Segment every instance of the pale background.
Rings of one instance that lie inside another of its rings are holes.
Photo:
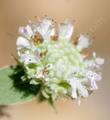
[[[90,37],[94,38],[93,45],[91,46],[91,50],[93,50],[97,51],[98,55],[104,57],[106,61],[102,71],[103,73],[103,79],[99,84],[100,90],[91,95],[90,97],[85,100],[83,100],[80,107],[79,108],[75,102],[71,100],[64,102],[60,100],[56,103],[58,113],[57,114],[53,112],[47,104],[48,103],[43,103],[41,104],[34,101],[20,105],[15,105],[4,108],[2,109],[5,110],[5,108],[8,115],[9,113],[9,116],[1,114],[4,112],[0,110],[0,120],[109,120],[110,118],[110,67],[109,69],[110,61],[110,0],[0,0],[0,67],[4,66],[5,65],[14,63],[14,61],[11,57],[10,53],[16,54],[15,41],[16,43],[17,31],[18,27],[27,23],[29,19],[36,21],[34,16],[42,16],[46,14],[47,15],[55,19],[59,22],[60,20],[60,22],[67,18],[74,21],[74,24],[76,29],[75,34],[79,32],[83,32],[87,33],[91,36]]]

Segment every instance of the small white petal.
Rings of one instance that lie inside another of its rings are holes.
[[[71,22],[70,21],[66,21],[60,24],[59,25],[59,38],[62,38],[70,40],[72,36],[74,28]]]
[[[26,28],[28,35],[30,38],[33,36],[33,32],[30,26],[28,25],[27,24]]]
[[[104,63],[104,59],[100,58],[96,58],[95,60],[96,64],[101,65],[105,64]]]
[[[70,82],[70,84],[72,88],[72,96],[71,94],[72,98],[77,98],[81,96],[84,97],[88,97],[88,93],[87,89],[83,86],[79,80],[75,78],[69,80]],[[77,92],[78,90],[79,95],[78,97]]]
[[[20,57],[21,62],[24,62],[24,64],[36,63],[37,62],[33,56],[29,54],[21,54]]]
[[[19,33],[23,35],[24,36],[29,39],[33,36],[33,32],[30,26],[28,25],[25,27],[19,27]]]
[[[31,58],[29,54],[21,54],[21,56],[20,57],[23,62],[26,62],[31,61]]]
[[[96,52],[94,52],[92,53],[94,58],[96,58]]]
[[[84,89],[84,87],[79,80],[78,82],[77,80],[77,86],[78,90],[81,95],[81,96],[86,97],[88,97],[88,91],[87,91],[85,87]]]
[[[29,48],[30,46],[30,44],[28,40],[22,37],[18,37],[16,43],[18,49],[25,48]]]
[[[92,80],[99,81],[102,79],[101,75],[98,74],[92,71],[88,71],[87,74],[88,79]]]
[[[89,41],[88,37],[84,36],[86,35],[81,34],[78,42],[77,47],[80,51],[81,50],[84,48],[87,48],[89,45]]]
[[[51,36],[52,36],[56,35],[56,31],[54,27],[51,32]]]
[[[96,81],[100,81],[102,78],[100,74],[95,73],[95,75]]]
[[[98,87],[95,80],[91,80],[91,88],[92,86],[91,90],[97,90],[98,88]]]
[[[70,84],[72,88],[72,95],[71,93],[72,98],[77,98],[77,92],[76,91],[77,87],[76,82],[72,79],[68,80],[70,81]]]

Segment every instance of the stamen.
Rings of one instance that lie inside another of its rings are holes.
[[[38,32],[34,35],[33,42],[38,44],[43,42],[43,39],[40,33]]]

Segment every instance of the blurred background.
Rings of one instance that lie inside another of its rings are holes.
[[[11,55],[12,54],[16,55],[16,48],[15,44],[18,33],[18,27],[26,24],[30,20],[36,21],[36,16],[41,16],[47,15],[52,18],[59,22],[60,22],[66,19],[69,19],[73,21],[75,27],[75,31],[74,35],[76,35],[80,32],[86,33],[93,39],[93,43],[89,50],[91,54],[91,50],[97,51],[98,55],[105,58],[105,63],[102,71],[103,73],[103,80],[99,84],[100,89],[94,93],[87,99],[83,100],[80,107],[74,101],[70,100],[65,101],[65,102],[61,100],[57,101],[56,105],[57,109],[57,114],[53,112],[46,102],[42,103],[37,103],[34,99],[34,101],[23,104],[14,105],[6,106],[0,106],[0,120],[56,120],[109,120],[110,118],[110,78],[110,67],[109,69],[110,63],[110,13],[109,15],[110,9],[110,0],[0,0],[0,67],[11,64],[15,63]]]

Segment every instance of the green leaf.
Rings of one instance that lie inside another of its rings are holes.
[[[26,88],[26,84],[21,85],[19,84],[18,87],[19,88],[20,86],[20,89],[16,89],[18,88],[14,87],[18,85],[17,84],[20,83],[20,80],[18,76],[15,77],[15,82],[14,79],[10,77],[13,73],[14,72],[12,68],[9,66],[6,67],[0,69],[0,103],[1,105],[5,105],[14,103],[18,103],[18,102],[20,103],[25,101],[29,101],[33,99],[35,95],[36,94],[29,94],[29,91],[26,92],[27,89]],[[32,85],[31,88],[32,90]],[[22,90],[24,90],[25,88],[25,91]],[[29,87],[28,85],[27,87]],[[15,84],[16,83],[16,85]]]

